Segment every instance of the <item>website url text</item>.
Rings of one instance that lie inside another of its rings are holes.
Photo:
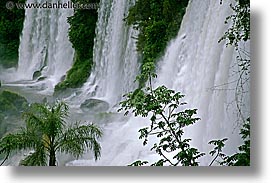
[[[99,5],[98,3],[90,3],[85,4],[79,3],[74,3],[70,1],[64,2],[62,2],[58,1],[53,3],[49,2],[39,3],[16,3],[12,1],[8,1],[6,4],[6,8],[10,10],[15,9],[13,8],[22,9],[94,9],[94,10],[98,9]]]

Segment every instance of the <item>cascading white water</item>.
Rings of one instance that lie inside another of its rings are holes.
[[[134,81],[139,69],[138,62],[138,56],[136,50],[135,41],[132,37],[137,36],[137,31],[130,27],[126,26],[126,22],[123,20],[127,14],[130,6],[133,5],[134,1],[108,0],[102,0],[100,3],[99,16],[97,25],[93,59],[95,63],[95,68],[87,82],[83,85],[82,91],[85,98],[95,96],[93,97],[102,99],[108,102],[112,106],[117,104],[122,99],[122,95],[134,89],[136,85]]]
[[[92,98],[97,98],[108,102],[112,108],[109,110],[115,112],[117,109],[117,105],[121,100],[123,95],[137,87],[137,85],[134,81],[139,71],[138,56],[135,43],[137,41],[132,37],[137,37],[137,31],[126,25],[124,19],[128,12],[129,8],[133,5],[134,1],[108,0],[102,0],[100,3],[99,16],[96,30],[96,34],[94,50],[94,54],[95,68],[87,82],[86,82],[82,88],[82,93],[74,98],[75,97],[70,98],[72,104],[77,106],[87,99]],[[116,116],[109,122],[104,122],[100,125],[104,130],[104,135],[101,144],[102,148],[101,159],[95,163],[94,160],[86,160],[92,158],[88,155],[84,156],[84,160],[77,160],[66,164],[75,166],[82,165],[94,165],[98,166],[103,165],[126,165],[137,158],[147,156],[150,152],[148,148],[144,148],[141,143],[137,141],[138,137],[137,129],[143,124],[144,125],[144,119],[131,119],[131,124],[126,117],[117,116],[113,113],[107,113],[106,115]]]
[[[69,25],[67,22],[67,18],[73,14],[73,9],[55,9],[33,8],[31,9],[26,9],[24,25],[22,36],[20,40],[18,67],[16,73],[12,73],[13,77],[8,78],[6,82],[27,80],[29,81],[33,80],[33,74],[37,71],[41,71],[41,77],[47,78],[43,81],[35,84],[43,84],[46,90],[52,92],[54,87],[60,80],[63,75],[65,75],[71,66],[73,61],[74,51],[68,37],[68,31]],[[46,0],[28,0],[27,3],[44,3]],[[47,2],[52,3],[57,2],[53,0],[47,0]],[[67,2],[66,0],[62,0],[61,2]]]
[[[238,135],[240,127],[238,123],[239,116],[235,102],[235,90],[240,68],[236,62],[236,53],[232,47],[226,47],[225,42],[218,43],[224,32],[228,29],[228,25],[224,24],[225,18],[232,12],[229,6],[230,1],[224,2],[221,6],[217,0],[194,0],[189,3],[186,14],[183,19],[181,27],[177,37],[168,46],[166,52],[159,65],[158,78],[155,82],[155,86],[163,85],[186,94],[185,101],[189,104],[185,107],[198,109],[198,115],[201,119],[200,121],[186,130],[186,137],[192,137],[192,145],[198,148],[202,152],[208,153],[211,148],[207,143],[213,139],[230,138],[224,151],[229,154],[236,152],[238,146],[241,142],[240,136]],[[102,143],[102,157],[99,162],[80,160],[69,163],[69,165],[126,165],[138,159],[147,160],[153,160],[157,158],[149,149],[141,146],[142,142],[137,140],[138,136],[137,131],[146,124],[146,119],[132,118],[125,122],[114,122],[104,126],[105,134]],[[102,83],[106,77],[105,83],[110,85],[103,85],[102,90],[103,96],[110,91],[108,87],[113,87],[112,83],[116,82],[116,78],[104,76],[112,73],[106,70],[116,64],[105,59],[118,56],[119,45],[113,44],[107,44],[108,48],[104,49],[99,49],[102,55],[109,55],[112,57],[106,57],[100,61],[101,65],[100,75],[91,75],[92,79],[99,77]],[[103,40],[110,40],[109,37],[121,33],[112,31],[110,36],[106,30],[112,26],[114,22],[106,22],[107,26],[100,34]],[[242,98],[242,108],[245,113],[243,116],[249,116],[249,92]],[[206,155],[204,159],[200,159],[201,165],[208,165],[212,158]],[[119,31],[116,26],[121,26],[117,22],[112,30]],[[117,72],[125,68],[113,68]],[[116,52],[110,54],[109,49],[116,50]],[[245,87],[249,91],[249,81]],[[114,8],[111,13],[114,15]],[[112,96],[112,92],[108,95]],[[111,15],[106,14],[107,17]]]
[[[207,145],[210,140],[215,139],[229,138],[226,148],[226,152],[230,154],[237,151],[236,147],[240,144],[239,129],[238,122],[239,118],[235,101],[235,92],[237,81],[240,76],[239,67],[236,61],[237,54],[233,48],[225,45],[225,41],[217,43],[229,26],[224,23],[225,18],[233,12],[229,7],[230,1],[224,2],[221,6],[218,1],[208,0],[202,1],[198,0],[194,0],[190,3],[177,38],[171,43],[167,50],[162,62],[160,64],[160,70],[158,74],[157,86],[162,84],[181,92],[186,95],[185,100],[188,103],[187,108],[198,108],[198,115],[201,119],[198,123],[191,127],[187,131],[187,136],[193,139],[193,145],[197,147],[203,152],[209,152],[211,146]],[[247,93],[242,100],[242,111],[246,111],[243,116],[249,117],[249,93]],[[200,161],[204,165],[210,162],[209,156]],[[244,87],[249,91],[249,81]]]

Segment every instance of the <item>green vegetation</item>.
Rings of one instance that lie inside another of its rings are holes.
[[[77,88],[81,86],[87,80],[90,75],[93,63],[93,50],[96,24],[98,16],[97,9],[78,9],[74,11],[74,15],[68,18],[68,22],[70,25],[69,34],[69,38],[76,52],[75,55],[75,59],[74,63],[72,67],[68,72],[65,80],[60,83],[55,87],[55,91],[59,91],[63,90],[67,88]],[[74,3],[99,3],[99,0],[73,0]]]
[[[82,84],[86,82],[86,81],[89,77],[91,72],[92,64],[90,59],[82,60],[77,56],[75,61],[72,67],[67,73],[66,79],[55,86],[55,92],[61,91],[68,88],[77,88],[82,86]]]
[[[169,41],[176,36],[181,24],[182,18],[185,13],[185,10],[188,4],[189,0],[176,0],[172,1],[166,0],[137,0],[135,5],[129,9],[129,13],[126,20],[129,25],[133,25],[140,32],[137,39],[137,49],[143,56],[141,69],[141,73],[147,72],[142,69],[144,64],[151,62],[155,64],[157,60],[163,53]],[[141,87],[143,87],[145,83],[149,78],[145,78],[146,74],[142,74],[139,79]],[[153,67],[150,69],[154,69]]]
[[[98,139],[102,136],[102,132],[97,126],[92,124],[84,125],[77,124],[67,127],[65,121],[68,116],[68,107],[64,102],[59,102],[52,106],[45,104],[33,104],[28,112],[24,113],[23,117],[26,123],[26,127],[19,130],[18,132],[9,134],[3,137],[0,141],[0,154],[5,154],[6,156],[5,160],[9,157],[11,152],[22,150],[33,151],[35,152],[30,152],[28,156],[20,162],[20,165],[27,166],[56,166],[56,153],[69,153],[76,157],[80,156],[88,150],[93,150],[93,153],[96,160],[100,157],[100,152],[101,148]]]
[[[9,130],[13,129],[19,126],[18,125],[13,122],[16,121],[19,119],[20,119],[22,112],[28,108],[28,101],[23,97],[15,93],[5,90],[0,92],[0,138]]]
[[[28,104],[27,100],[23,97],[15,93],[5,90],[0,93],[0,114],[10,114],[14,115],[19,113],[25,110],[28,106]]]
[[[14,8],[10,10],[6,8],[6,3],[10,1],[8,0],[1,0],[0,5],[0,65],[1,65],[8,68],[10,67],[14,67],[17,65],[18,59],[18,52],[20,41],[20,35],[22,31],[25,14],[25,10],[24,9],[20,9]],[[18,2],[23,3],[26,1],[24,0],[15,0],[12,2],[16,3]]]

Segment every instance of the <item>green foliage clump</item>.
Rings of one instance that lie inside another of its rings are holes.
[[[25,98],[21,96],[16,93],[15,93],[5,90],[0,93],[0,114],[17,114],[25,110],[28,106],[28,102]]]
[[[76,157],[80,156],[88,150],[93,150],[93,153],[96,160],[100,157],[100,152],[101,148],[98,142],[102,135],[101,131],[95,124],[80,125],[79,123],[69,126],[66,125],[66,119],[68,116],[68,106],[62,102],[58,102],[51,106],[47,104],[33,104],[27,112],[23,115],[26,125],[26,126],[15,133],[6,134],[0,141],[0,155],[4,154],[6,157],[4,161],[10,157],[11,152],[23,150],[32,151],[20,163],[20,165],[27,166],[56,166],[56,153],[66,153],[71,154]]]
[[[58,83],[55,87],[55,91],[61,91],[66,89],[67,88],[74,88],[81,87],[81,86],[87,79],[90,75],[91,71],[91,67],[92,67],[90,59],[84,60],[80,60],[80,58],[78,56],[77,59],[74,63],[72,67],[67,73],[66,79],[62,82]]]
[[[12,9],[7,9],[6,7],[6,3],[10,1],[8,0],[1,0],[0,5],[0,65],[1,65],[7,68],[16,66],[18,61],[18,52],[20,41],[20,36],[23,28],[23,24],[25,15],[25,10],[23,9],[18,9],[15,7]],[[17,3],[23,3],[26,1],[24,0],[15,0],[12,2]]]
[[[68,18],[68,23],[70,24],[69,33],[69,38],[76,53],[75,61],[72,67],[68,72],[65,80],[60,83],[55,87],[55,91],[59,91],[68,88],[78,88],[87,80],[90,75],[93,63],[93,50],[95,34],[96,24],[98,18],[98,14],[97,9],[77,9],[74,11],[74,15]],[[87,3],[99,3],[99,0],[74,0],[71,2],[76,3],[84,4]]]
[[[139,34],[137,40],[137,50],[143,55],[142,64],[143,65],[146,63],[151,62],[155,64],[156,60],[163,54],[164,50],[167,45],[167,42],[176,36],[181,24],[182,18],[185,13],[185,10],[188,4],[189,0],[176,0],[172,1],[166,0],[137,0],[135,5],[129,9],[129,13],[126,20],[129,25],[134,25],[134,29],[135,28],[139,30]],[[148,78],[143,78],[141,77],[139,81],[141,86],[145,86],[144,85]],[[142,68],[141,66],[141,73],[146,72]]]
[[[95,33],[96,24],[98,17],[97,9],[76,9],[73,16],[69,17],[68,20],[69,25],[70,23],[69,34],[69,38],[73,46],[77,53],[77,56],[82,60],[91,59],[93,55],[93,49]],[[73,0],[74,3],[99,3],[99,0]]]

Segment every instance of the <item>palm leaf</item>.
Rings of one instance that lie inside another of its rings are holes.
[[[38,141],[36,134],[31,131],[25,129],[21,129],[20,132],[19,132],[15,134],[9,134],[3,137],[0,141],[0,154],[8,154],[12,151],[23,150],[35,149]]]
[[[62,152],[69,153],[73,155],[78,158],[78,157],[84,153],[86,149],[91,150],[93,150],[94,155],[96,160],[100,157],[100,153],[101,147],[98,141],[101,137],[102,136],[102,132],[96,125],[92,124],[86,125],[82,125],[76,124],[76,125],[69,128],[63,133],[60,139],[59,144],[56,149]]]
[[[36,151],[27,156],[26,158],[20,161],[20,166],[47,166],[47,157],[46,152],[43,146],[41,146],[37,148]]]

